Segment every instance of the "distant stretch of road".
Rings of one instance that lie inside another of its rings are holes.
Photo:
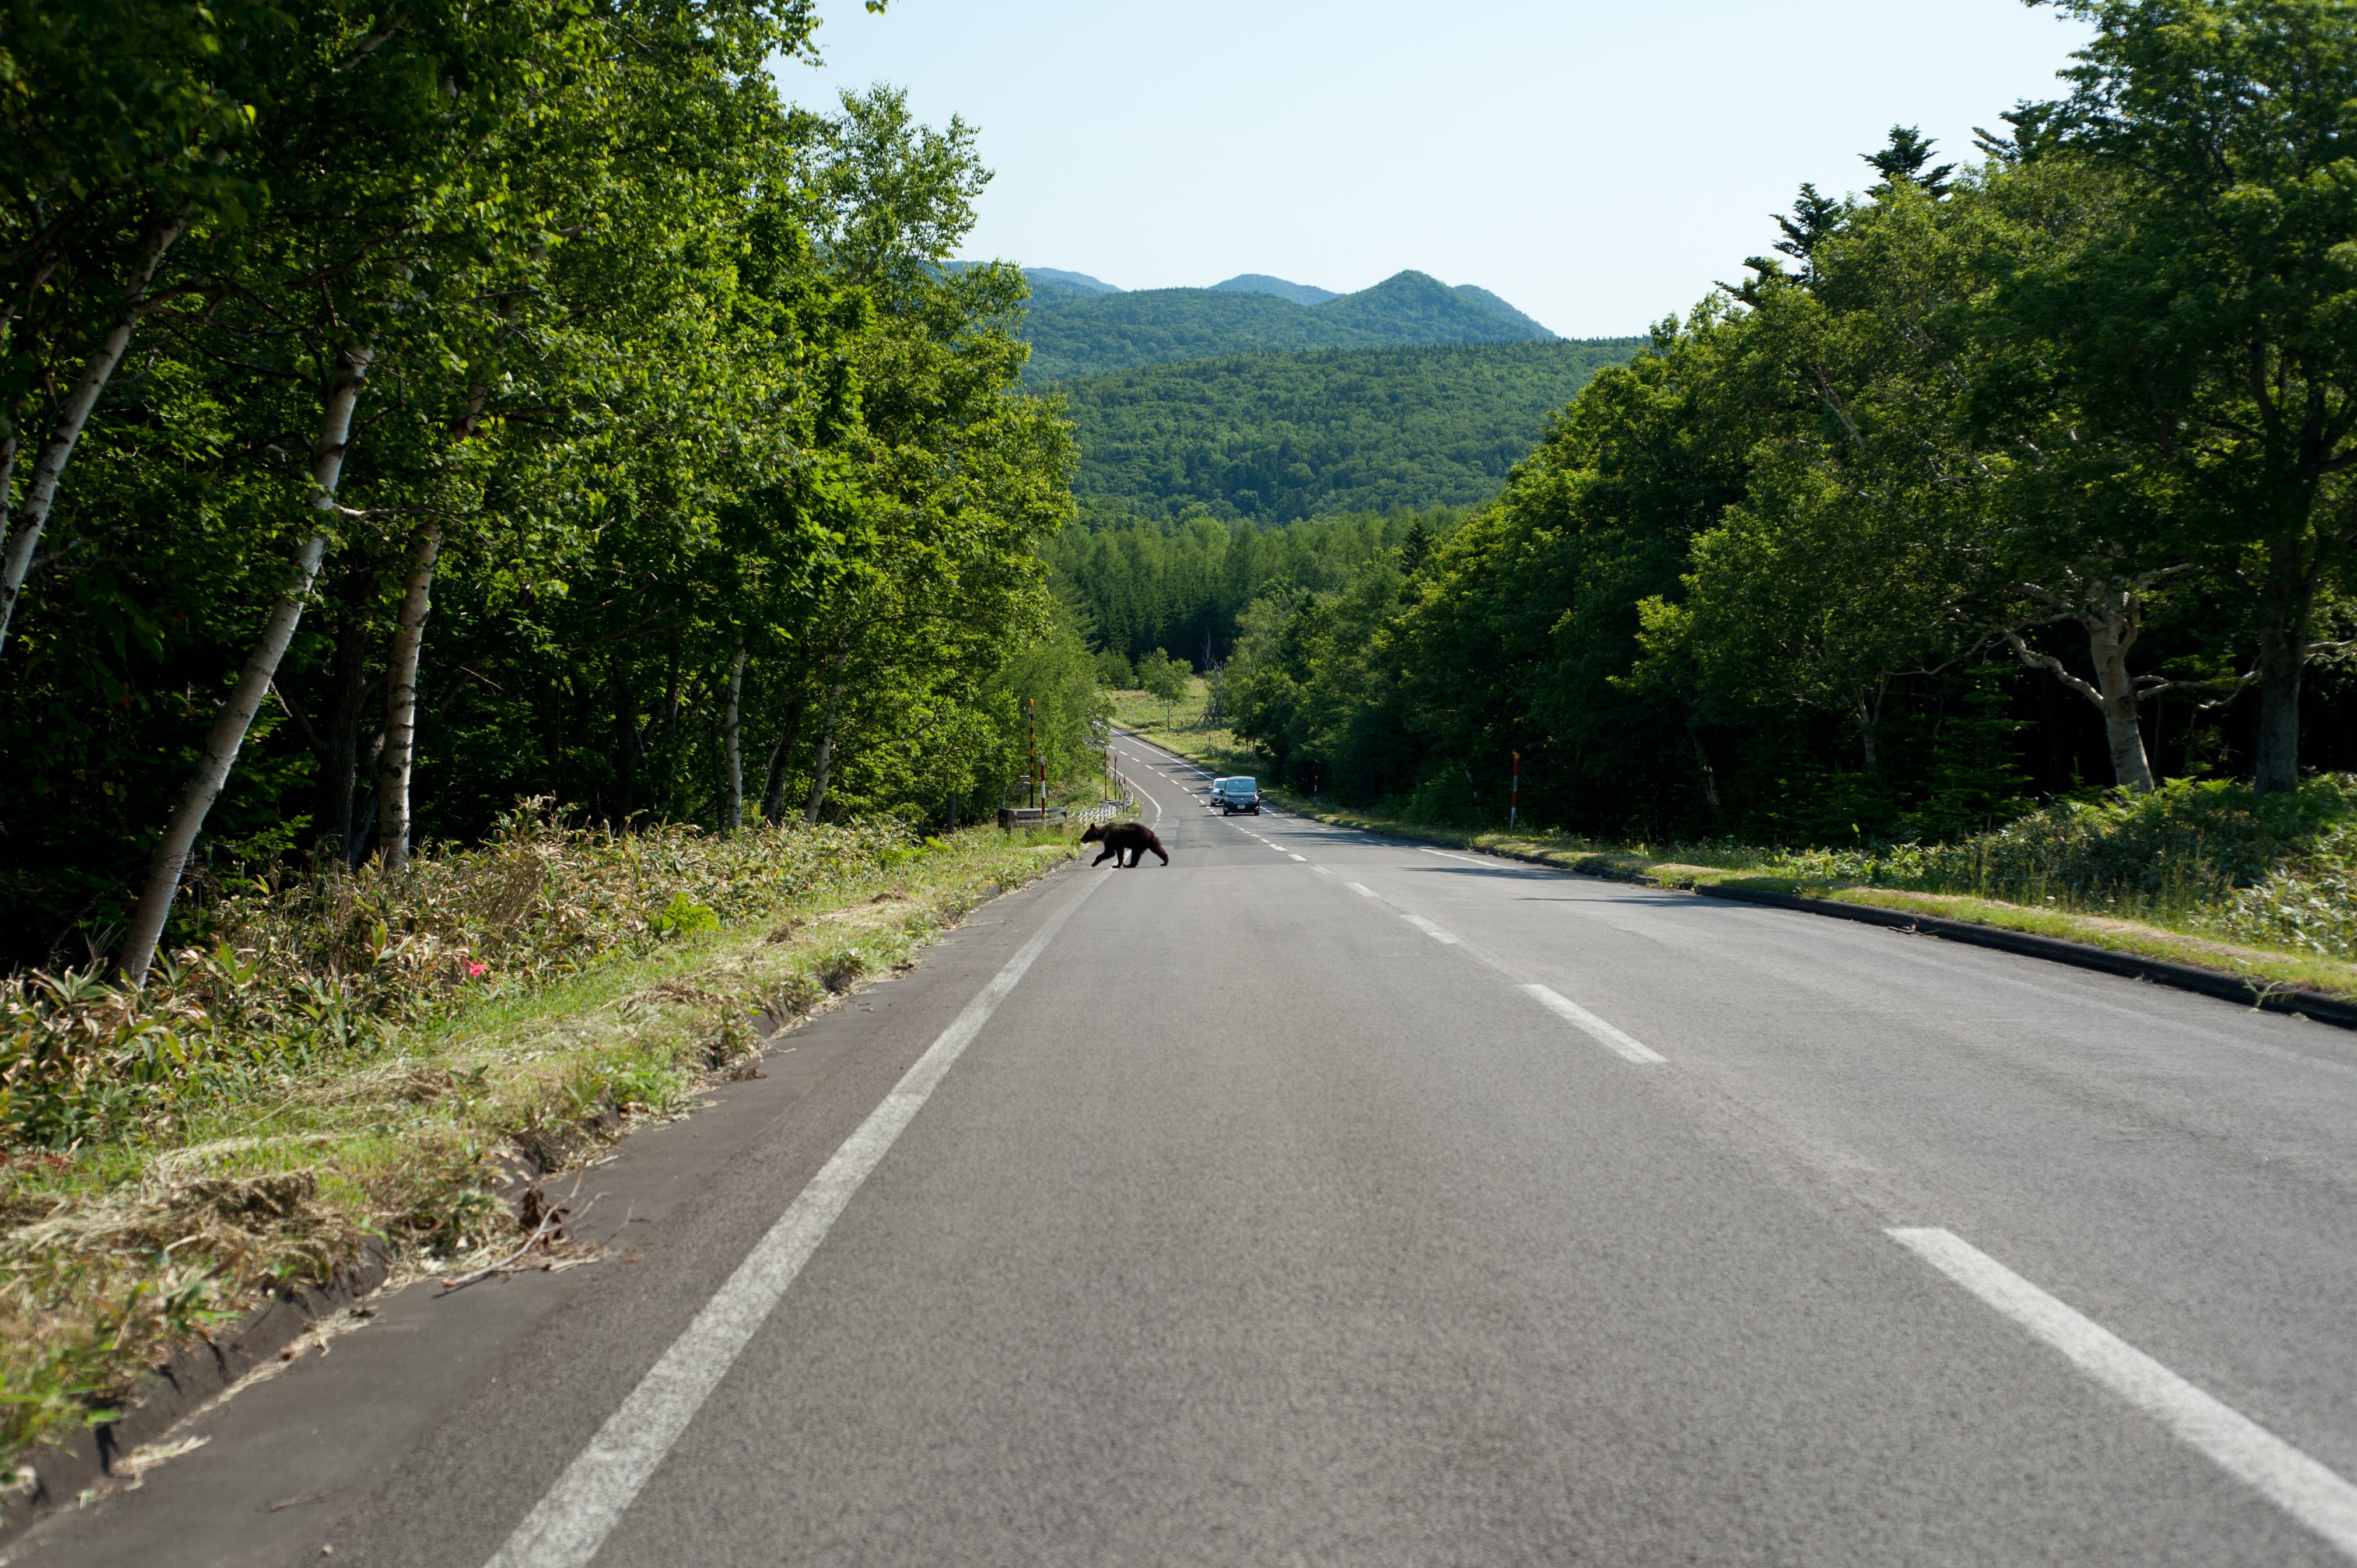
[[[703,1564],[2336,1563],[2357,1550],[2357,1036],[2179,993],[1924,938],[1415,847],[1281,814],[1218,816],[1200,769],[1126,738],[1123,761],[1173,865],[1065,872],[1000,904],[861,1017],[821,1021],[797,1036],[833,1065],[697,1136],[737,1139],[724,1174],[694,1177],[631,1257],[557,1277],[533,1332],[489,1353],[299,1528],[253,1513],[273,1560],[601,1568]],[[112,1535],[60,1531],[50,1561],[105,1561],[142,1517],[124,1508]],[[350,1344],[388,1366],[428,1342],[371,1328]],[[692,1120],[614,1165],[685,1158]],[[326,1487],[333,1465],[290,1455],[288,1487]]]

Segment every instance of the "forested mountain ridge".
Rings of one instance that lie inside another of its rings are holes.
[[[1224,287],[1085,294],[1061,287],[1050,294],[1035,290],[1021,331],[1033,349],[1025,380],[1035,385],[1135,366],[1245,352],[1549,340],[1555,335],[1482,289],[1453,288],[1421,272],[1405,271],[1366,289],[1311,306],[1271,293]]]
[[[1082,454],[1074,489],[1084,505],[1114,504],[1145,516],[1176,517],[1192,510],[1267,524],[1327,514],[1479,505],[1498,494],[1511,468],[1535,446],[1550,421],[1603,366],[1624,362],[1644,344],[1641,338],[1235,355],[1148,366],[1072,380],[1060,386]]]
[[[1218,291],[1261,293],[1290,300],[1305,306],[1316,306],[1343,296],[1339,293],[1314,285],[1298,284],[1266,274],[1245,273],[1210,286]]]

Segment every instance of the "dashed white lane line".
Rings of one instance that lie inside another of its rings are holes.
[[[2097,1383],[2158,1420],[2181,1441],[2273,1502],[2346,1555],[2357,1559],[2357,1487],[1945,1230],[1932,1228],[1893,1228],[1887,1233],[2007,1317],[2061,1352]]]
[[[1302,855],[1288,851],[1287,853],[1290,858],[1297,862],[1306,862],[1306,857]]]
[[[1336,875],[1329,867],[1320,865],[1311,866],[1314,871],[1318,874],[1332,876]]]
[[[751,1338],[759,1330],[845,1208],[1003,1000],[1107,873],[1087,879],[968,1004],[823,1165],[490,1559],[489,1568],[585,1568]]]
[[[1522,988],[1544,1006],[1625,1059],[1641,1064],[1663,1063],[1666,1058],[1544,985],[1525,983]]]
[[[1434,923],[1414,914],[1401,912],[1401,918],[1428,936],[1444,944],[1461,945],[1461,940]]]
[[[1350,882],[1346,884],[1355,893],[1371,899],[1377,899],[1380,896],[1369,887],[1355,882]]]

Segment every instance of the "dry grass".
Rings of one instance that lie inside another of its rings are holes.
[[[763,830],[726,841],[678,830],[626,841],[569,832],[529,811],[484,849],[425,860],[410,876],[235,889],[206,912],[212,949],[188,949],[142,993],[125,993],[86,975],[19,975],[0,983],[0,1445],[10,1455],[102,1417],[169,1346],[249,1309],[275,1283],[324,1277],[374,1240],[410,1273],[462,1273],[512,1253],[546,1208],[522,1193],[523,1230],[511,1204],[519,1175],[576,1166],[634,1122],[682,1114],[703,1086],[740,1070],[760,1037],[909,962],[923,943],[974,905],[1070,856],[1063,838],[978,830],[916,845],[892,827]]]

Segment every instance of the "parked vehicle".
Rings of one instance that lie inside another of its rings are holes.
[[[1255,779],[1249,776],[1214,778],[1211,789],[1211,800],[1227,816],[1241,811],[1259,814],[1261,800]]]

